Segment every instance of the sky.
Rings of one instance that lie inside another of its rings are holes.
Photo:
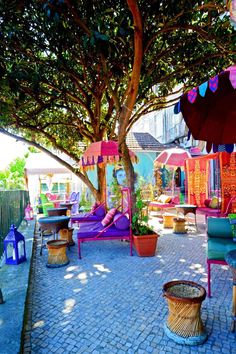
[[[7,167],[8,164],[16,158],[19,157],[24,157],[24,155],[27,151],[28,150],[28,146],[27,145],[22,143],[23,142],[17,142],[16,140],[5,135],[0,133],[0,170],[2,170]]]

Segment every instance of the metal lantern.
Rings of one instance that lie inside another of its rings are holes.
[[[15,265],[17,265],[25,261],[26,261],[25,240],[24,236],[19,232],[18,232],[16,227],[12,224],[9,232],[4,240],[4,248],[5,260],[6,264]]]
[[[31,206],[29,202],[27,206],[25,209],[25,218],[24,216],[25,220],[29,221],[27,220],[33,220],[34,218],[33,212],[33,208]]]

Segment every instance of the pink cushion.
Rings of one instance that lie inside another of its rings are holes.
[[[113,221],[114,219],[114,223],[117,229],[121,230],[125,230],[129,228],[130,224],[128,217],[126,215],[122,215],[121,217],[121,213],[118,213],[114,216]]]
[[[105,226],[109,225],[112,221],[114,216],[115,216],[117,209],[115,208],[113,208],[109,210],[104,218],[101,222],[102,225]]]
[[[209,207],[211,200],[212,199],[207,199],[204,201],[204,205],[207,207]]]

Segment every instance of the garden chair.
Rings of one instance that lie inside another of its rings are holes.
[[[40,194],[41,203],[43,211],[43,214],[46,216],[48,216],[47,209],[54,208],[54,203],[48,200],[47,196],[44,194]]]

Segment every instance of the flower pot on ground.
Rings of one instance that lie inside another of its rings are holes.
[[[134,246],[138,255],[142,257],[155,256],[157,243],[158,235],[155,233],[148,235],[138,235],[140,236],[133,235],[133,240]]]
[[[141,191],[139,188],[136,192],[136,199],[135,212],[132,218],[133,241],[137,254],[142,257],[154,256],[156,252],[157,241],[158,235],[153,230],[148,223],[148,215],[143,214],[143,210],[146,206],[145,202],[143,202],[141,195]]]

